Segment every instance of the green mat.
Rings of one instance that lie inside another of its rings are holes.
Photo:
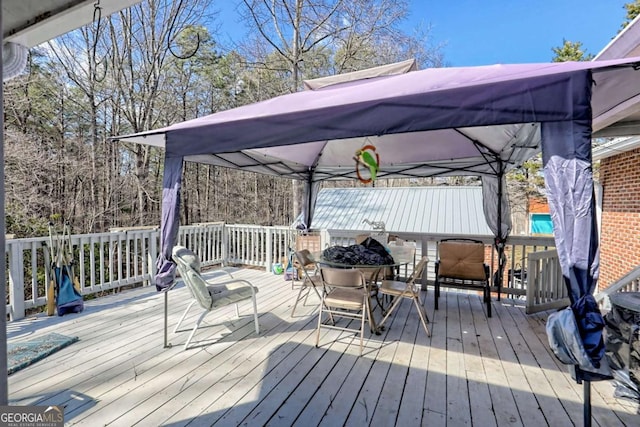
[[[27,341],[16,343],[7,343],[7,353],[8,373],[9,375],[26,367],[77,341],[79,337],[70,337],[55,333],[51,333],[41,337]]]

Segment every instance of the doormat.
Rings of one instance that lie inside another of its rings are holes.
[[[22,369],[77,341],[79,337],[70,337],[55,333],[51,333],[41,337],[27,341],[7,344],[7,355],[8,373],[9,375]]]

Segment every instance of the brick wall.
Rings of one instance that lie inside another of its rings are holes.
[[[603,190],[601,244],[601,254],[599,288],[601,289],[608,286],[640,264],[640,148],[601,160],[600,171],[600,180]]]

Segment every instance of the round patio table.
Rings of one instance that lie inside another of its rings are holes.
[[[310,257],[319,267],[326,266],[336,268],[360,269],[369,273],[367,283],[369,299],[368,305],[369,317],[371,321],[370,327],[372,332],[378,335],[384,330],[384,326],[378,327],[373,316],[371,300],[372,293],[375,291],[376,302],[384,316],[384,307],[377,294],[377,288],[376,284],[382,272],[388,269],[395,269],[409,264],[414,262],[414,254],[403,251],[402,252],[392,253],[394,263],[382,264],[350,264],[327,259],[323,257],[323,252],[313,252]]]

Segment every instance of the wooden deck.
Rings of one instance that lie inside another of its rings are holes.
[[[185,351],[182,346],[189,332],[168,335],[173,348],[163,348],[163,297],[151,288],[137,289],[87,302],[83,314],[60,317],[34,317],[8,324],[8,337],[13,342],[52,332],[79,337],[79,341],[33,365],[9,376],[9,400],[12,405],[64,405],[66,425],[107,426],[293,425],[454,426],[554,426],[583,425],[582,385],[574,384],[563,365],[549,352],[544,326],[546,314],[526,316],[523,307],[511,301],[493,302],[493,317],[487,320],[481,299],[475,294],[451,292],[442,294],[438,312],[433,310],[433,292],[430,287],[425,305],[431,321],[432,337],[428,339],[409,300],[403,302],[382,336],[367,334],[364,355],[358,358],[358,345],[351,334],[323,329],[320,348],[314,347],[317,312],[311,307],[301,307],[294,318],[289,317],[295,293],[282,277],[250,269],[238,270],[238,277],[247,278],[259,287],[260,336],[255,335],[249,303],[241,305],[242,318],[238,320],[231,306],[205,318],[212,326],[199,330],[194,340],[209,340],[205,346]],[[636,405],[614,398],[611,381],[592,384],[593,426],[640,426]],[[187,290],[181,286],[170,293],[170,327],[174,326],[189,300]],[[191,320],[199,311],[193,309]]]

